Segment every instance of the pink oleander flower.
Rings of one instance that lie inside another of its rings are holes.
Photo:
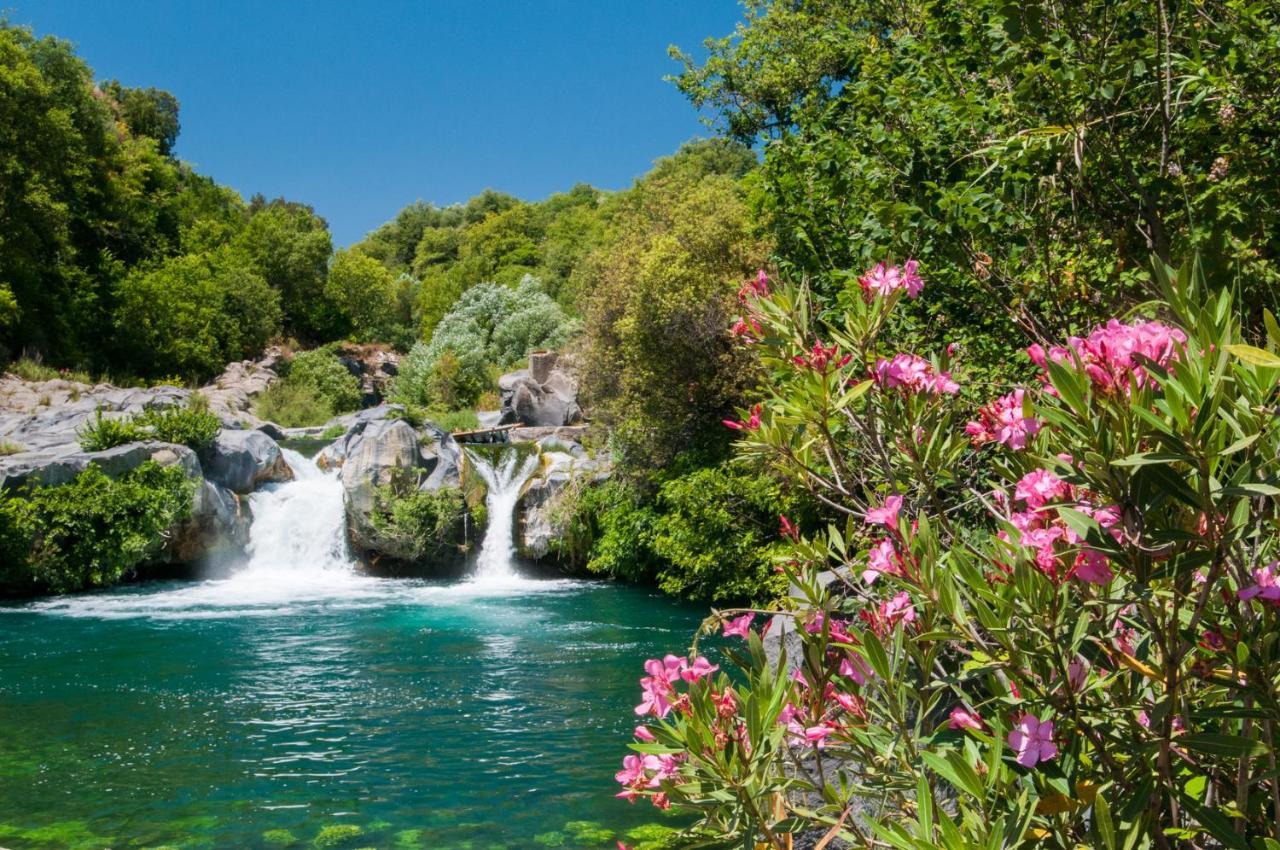
[[[828,366],[838,369],[848,364],[852,359],[852,354],[839,355],[838,346],[834,343],[829,346],[823,346],[822,341],[816,340],[810,352],[803,355],[796,355],[791,359],[799,366],[808,368],[820,373],[828,372]]]
[[[847,631],[847,623],[842,619],[833,617],[828,619],[824,613],[819,611],[805,624],[804,629],[808,634],[820,634],[826,627],[829,640],[846,643],[852,643],[853,639]]]
[[[897,594],[891,599],[881,603],[879,607],[879,617],[889,630],[900,624],[908,624],[914,622],[916,618],[916,612],[910,596],[906,591]]]
[[[1091,549],[1080,553],[1077,557],[1070,576],[1092,584],[1105,585],[1113,580],[1114,574],[1110,567],[1108,558],[1102,553]]]
[[[763,337],[763,333],[759,322],[753,317],[745,316],[734,323],[731,329],[731,333],[735,338],[740,338],[747,343],[751,343]]]
[[[671,808],[671,803],[666,792],[659,792],[652,797],[652,804],[657,808],[664,811]]]
[[[979,419],[968,423],[965,429],[975,447],[990,442],[999,442],[1017,451],[1026,447],[1030,438],[1039,432],[1042,423],[1033,416],[1027,416],[1024,411],[1025,390],[1018,389],[993,401],[979,410]]]
[[[1067,683],[1069,688],[1074,692],[1080,692],[1083,688],[1087,681],[1090,670],[1090,665],[1088,661],[1078,654],[1068,665],[1067,674]]]
[[[918,260],[908,260],[901,268],[880,263],[861,277],[859,281],[865,295],[868,299],[876,295],[887,296],[898,290],[905,290],[910,298],[917,298],[924,286],[924,282],[918,271]]]
[[[720,669],[718,665],[713,665],[704,657],[698,656],[691,665],[687,665],[680,671],[680,677],[687,682],[692,683],[710,675]]]
[[[897,529],[898,518],[903,502],[903,497],[899,495],[893,495],[886,498],[884,503],[881,507],[868,510],[865,519],[865,523],[871,525],[881,525],[891,529]]]
[[[656,738],[646,726],[640,725],[635,728],[633,734],[636,739],[643,742],[648,743],[654,742]]]
[[[967,730],[972,731],[984,731],[988,728],[980,715],[962,706],[956,706],[950,711],[948,722],[948,728],[959,731]]]
[[[766,272],[762,269],[757,272],[756,278],[743,284],[738,293],[739,300],[745,303],[751,300],[766,298],[770,295],[769,278]]]
[[[1053,740],[1053,721],[1041,721],[1032,714],[1021,714],[1015,721],[1014,727],[1010,732],[1007,739],[1010,746],[1015,752],[1017,764],[1027,768],[1033,768],[1039,762],[1050,760],[1056,756],[1057,748]]]
[[[1024,475],[1017,483],[1015,489],[1015,498],[1022,500],[1028,508],[1037,509],[1051,502],[1059,500],[1068,495],[1070,489],[1068,485],[1050,471],[1038,469]]]
[[[1130,394],[1132,387],[1142,387],[1151,381],[1143,361],[1150,361],[1163,370],[1178,359],[1187,339],[1182,331],[1154,321],[1125,324],[1113,319],[1093,329],[1087,337],[1070,337],[1067,346],[1054,346],[1047,350],[1038,344],[1028,347],[1027,352],[1034,363],[1044,369],[1046,382],[1048,362],[1054,362],[1069,368],[1080,368],[1086,373],[1096,391],[1102,394]]]
[[[798,543],[800,539],[800,533],[798,527],[794,524],[784,515],[779,515],[780,524],[779,531],[780,536],[791,540]]]
[[[838,669],[839,675],[850,679],[860,686],[865,685],[868,679],[872,676],[872,672],[865,661],[858,655],[854,654],[841,659]]]
[[[755,617],[755,613],[748,613],[726,621],[723,625],[723,629],[722,633],[724,637],[736,636],[745,639],[749,637],[751,630],[751,625]]]
[[[1277,575],[1277,569],[1280,565],[1280,561],[1276,561],[1264,567],[1254,570],[1252,574],[1255,583],[1248,587],[1240,589],[1237,594],[1240,601],[1247,601],[1255,597],[1275,605],[1280,605],[1280,579]]]
[[[871,371],[871,376],[876,383],[886,389],[900,389],[909,393],[954,394],[959,391],[959,385],[954,380],[949,372],[936,373],[933,364],[923,358],[911,353],[898,353],[890,360],[879,358]]]
[[[762,404],[757,404],[752,408],[748,419],[741,422],[730,420],[722,420],[725,426],[734,430],[743,431],[757,431],[761,426],[761,422]]]
[[[891,539],[886,538],[876,543],[868,553],[868,568],[862,572],[862,579],[869,584],[875,582],[883,572],[892,575],[902,575],[903,571],[901,558]]]

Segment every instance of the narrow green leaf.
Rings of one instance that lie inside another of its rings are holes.
[[[1197,733],[1178,737],[1179,744],[1188,749],[1208,754],[1232,758],[1264,756],[1270,750],[1260,741],[1239,736],[1213,733]]]
[[[1254,346],[1245,344],[1235,344],[1228,346],[1229,352],[1242,361],[1251,365],[1272,368],[1280,368],[1280,356]]]

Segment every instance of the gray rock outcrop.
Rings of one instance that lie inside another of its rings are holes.
[[[452,437],[429,424],[418,429],[402,419],[390,417],[395,408],[385,406],[361,412],[346,434],[323,451],[317,461],[326,468],[341,467],[340,477],[344,488],[349,538],[356,554],[371,565],[385,561],[404,566],[455,568],[466,554],[448,543],[455,536],[452,529],[446,531],[438,549],[438,564],[419,564],[421,541],[409,541],[389,533],[375,521],[378,489],[393,484],[398,491],[434,492],[460,486],[464,462],[462,451]]]
[[[569,372],[555,365],[555,354],[534,355],[531,367],[506,374],[499,378],[499,392],[501,403],[499,424],[518,424],[528,426],[565,426],[581,422],[583,415],[577,401],[578,390],[576,382]]]
[[[564,536],[566,518],[560,509],[565,499],[570,498],[581,488],[601,483],[610,477],[610,469],[607,461],[591,458],[578,442],[552,435],[540,438],[541,465],[530,477],[524,486],[517,508],[517,548],[522,556],[534,560],[542,560],[552,554],[553,542]]]
[[[205,478],[211,482],[238,494],[249,494],[263,483],[288,481],[293,479],[293,472],[285,461],[277,442],[262,431],[246,431],[222,430],[210,448],[201,453]]]

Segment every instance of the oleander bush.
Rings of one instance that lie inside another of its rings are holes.
[[[1162,302],[1054,345],[1028,348],[1029,384],[989,389],[976,409],[962,398],[969,365],[955,351],[903,352],[884,331],[894,310],[926,288],[916,265],[882,266],[853,279],[845,315],[819,322],[806,286],[771,287],[764,277],[744,289],[740,337],[757,351],[771,379],[760,402],[725,423],[739,434],[739,451],[813,494],[838,520],[824,524],[780,520],[788,545],[775,558],[795,589],[771,609],[715,611],[702,628],[740,639],[722,672],[693,649],[645,664],[637,741],[617,777],[625,797],[693,812],[701,838],[783,849],[801,832],[862,847],[1272,847],[1280,810],[1275,757],[1280,710],[1280,574],[1277,498],[1280,494],[1280,328],[1266,312],[1266,348],[1245,344],[1230,293],[1208,289],[1195,262],[1175,271],[1157,261],[1153,278]],[[780,640],[780,653],[766,653],[764,640]]]

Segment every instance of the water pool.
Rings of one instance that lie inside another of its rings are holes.
[[[655,809],[613,799],[613,776],[629,738],[642,659],[685,645],[703,612],[636,588],[569,580],[437,584],[336,573],[302,586],[274,585],[248,573],[226,581],[163,583],[0,608],[0,847],[25,848],[330,846],[400,848],[614,847],[615,836],[636,844],[637,827],[662,821]]]

